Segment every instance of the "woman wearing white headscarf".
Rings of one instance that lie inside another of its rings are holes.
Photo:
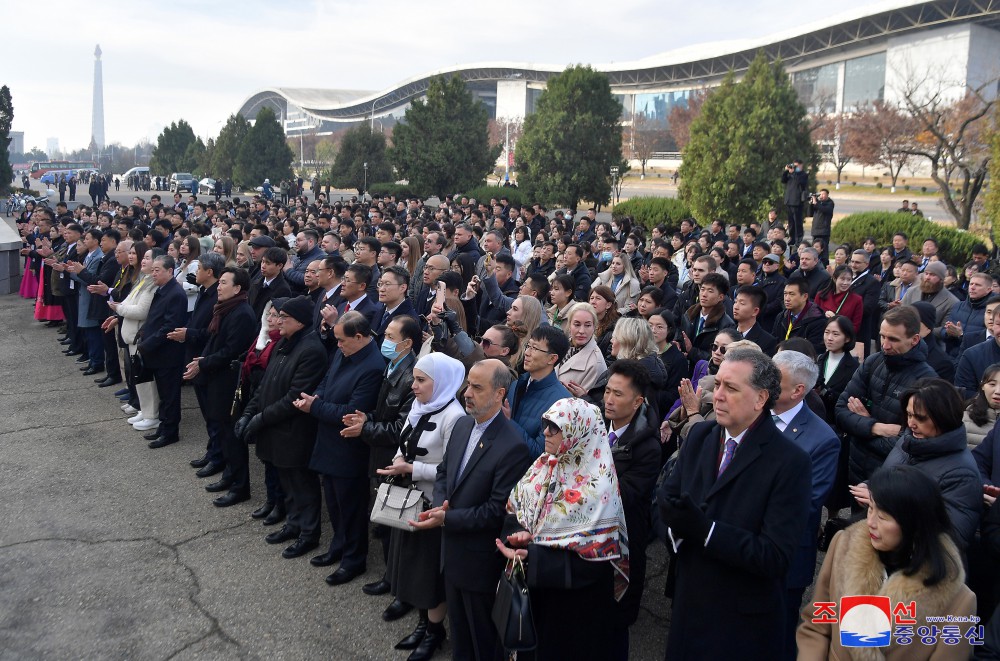
[[[438,464],[442,461],[454,424],[466,413],[455,397],[465,378],[465,368],[461,362],[442,353],[434,352],[419,359],[413,369],[413,390],[415,398],[400,437],[400,448],[391,465],[378,471],[379,475],[407,477],[428,499],[432,497]],[[395,649],[414,650],[418,658],[429,658],[445,639],[444,620],[446,609],[443,579],[440,572],[441,542],[441,528],[425,530],[402,531],[394,529],[391,533],[387,577],[398,600],[416,607],[419,611],[418,623],[414,631],[396,645]]]
[[[497,547],[507,558],[524,558],[537,638],[536,659],[576,658],[606,659],[615,656],[611,611],[613,601],[621,599],[628,586],[629,566],[625,517],[607,433],[600,411],[593,405],[575,397],[557,400],[543,415],[545,450],[512,490],[508,506],[511,513],[505,527],[507,545],[497,539]]]

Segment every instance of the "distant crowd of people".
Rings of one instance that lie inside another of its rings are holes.
[[[777,211],[743,226],[683,219],[678,228],[637,226],[627,216],[601,222],[595,210],[580,213],[448,196],[433,208],[418,199],[331,202],[267,181],[258,197],[204,202],[195,195],[82,205],[30,208],[18,219],[25,242],[22,295],[34,301],[34,318],[60,331],[63,350],[98,387],[116,391],[127,420],[156,449],[179,442],[183,386],[190,384],[205,424],[206,450],[190,462],[222,508],[251,499],[251,448],[265,475],[254,518],[276,528],[265,537],[289,560],[315,551],[328,524],[331,544],[309,560],[314,567],[334,567],[326,583],[344,586],[368,571],[370,538],[376,541],[386,572],[361,588],[366,595],[389,595],[384,620],[417,614],[413,632],[395,645],[413,660],[432,658],[450,633],[454,659],[495,659],[504,653],[491,613],[501,571],[524,563],[539,658],[626,659],[646,580],[646,549],[651,542],[667,544],[672,611],[666,658],[847,658],[851,620],[828,615],[846,595],[889,595],[892,603],[890,658],[963,658],[998,644],[996,553],[1000,553],[1000,463],[993,429],[1000,403],[1000,292],[988,248],[978,245],[964,264],[947,265],[930,237],[913,254],[906,235],[829,248],[833,204],[828,191],[797,198],[813,234],[779,220]],[[387,504],[374,495],[386,481],[423,495],[419,515],[403,528],[370,524],[370,514]],[[935,617],[979,615],[986,624],[935,625]],[[819,548],[828,549],[816,577]]]

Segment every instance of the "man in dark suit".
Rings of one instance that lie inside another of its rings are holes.
[[[249,293],[249,301],[257,319],[260,319],[268,301],[281,297],[291,297],[291,290],[283,274],[283,268],[288,258],[286,251],[277,247],[266,248],[260,266],[260,272],[252,280]]]
[[[60,289],[63,295],[60,300],[66,321],[67,329],[68,347],[63,353],[70,356],[82,354],[85,348],[85,342],[82,330],[78,327],[79,311],[78,299],[80,288],[79,283],[72,279],[72,271],[68,270],[68,265],[78,261],[79,257],[78,250],[83,233],[83,227],[76,223],[68,223],[63,230],[63,238],[67,247],[64,255],[53,267],[59,274]]]
[[[390,266],[383,271],[377,287],[378,292],[379,308],[375,315],[372,331],[377,345],[381,346],[387,328],[391,321],[401,316],[408,316],[417,321],[417,314],[412,302],[407,294],[409,283],[409,277],[405,268],[397,266]]]
[[[249,277],[245,270],[234,268],[223,268],[216,283],[217,301],[210,320],[206,326],[208,340],[201,354],[188,363],[184,379],[195,379],[195,387],[203,390],[198,402],[206,422],[217,433],[216,440],[224,457],[226,469],[220,484],[209,491],[220,491],[227,487],[230,491],[212,502],[219,507],[226,507],[249,499],[248,445],[235,436],[232,417],[232,405],[239,377],[239,369],[234,369],[232,365],[253,341],[258,328],[248,301]],[[206,266],[215,267],[215,263],[206,263],[204,255],[199,265],[199,272]]]
[[[804,398],[814,387],[819,375],[819,369],[815,362],[804,354],[794,351],[779,351],[773,359],[781,373],[781,393],[771,409],[772,419],[779,431],[809,455],[811,467],[811,494],[808,523],[793,555],[786,580],[784,658],[793,661],[796,657],[795,631],[798,625],[803,593],[813,581],[816,566],[817,540],[822,508],[828,497],[836,476],[841,446],[840,440],[832,428],[805,405]]]
[[[333,329],[338,347],[324,379],[313,396],[304,392],[294,405],[317,419],[320,423],[309,468],[321,475],[333,534],[327,557],[332,560],[338,556],[341,561],[340,567],[325,580],[331,585],[345,584],[365,572],[368,552],[369,445],[359,438],[344,438],[340,433],[344,428],[343,416],[360,411],[375,410],[386,364],[371,336],[371,326],[361,312],[349,311],[339,317]]]
[[[314,329],[319,330],[321,324],[324,320],[324,310],[329,306],[333,311],[345,301],[341,296],[342,280],[348,267],[347,263],[339,256],[330,256],[322,260],[322,266],[317,275],[317,282],[322,293],[316,303],[316,308],[314,314]]]
[[[781,373],[768,356],[751,348],[728,351],[717,373],[714,406],[718,420],[694,425],[674,468],[658,491],[658,504],[670,544],[676,555],[671,565],[676,568],[672,620],[666,655],[668,659],[734,658],[772,660],[779,657],[783,647],[785,582],[791,558],[806,526],[809,512],[810,464],[806,453],[778,432],[768,410],[781,394]],[[725,608],[725,635],[719,635],[719,608]]]
[[[501,653],[491,615],[498,577],[504,562],[495,547],[503,525],[509,493],[528,467],[531,457],[519,431],[509,422],[501,410],[511,383],[511,372],[500,360],[488,359],[478,362],[469,372],[465,400],[468,417],[461,418],[454,426],[443,461],[439,463],[434,492],[434,507],[420,515],[420,521],[411,525],[420,530],[444,525],[441,566],[444,576],[455,659],[499,659]]]
[[[182,343],[185,349],[185,364],[189,365],[197,357],[201,355],[210,337],[208,327],[213,317],[213,311],[218,300],[218,281],[225,266],[225,258],[215,253],[206,253],[198,258],[198,267],[194,276],[199,289],[194,309],[184,328],[175,329],[167,335],[168,339]],[[196,475],[200,478],[211,476],[222,471],[225,463],[216,418],[207,415],[208,407],[205,401],[205,387],[201,381],[194,381],[194,391],[199,405],[204,415],[208,438],[205,456],[190,463],[193,467],[198,468]]]
[[[187,297],[182,287],[174,278],[175,261],[168,255],[154,258],[151,272],[152,282],[158,288],[152,300],[147,317],[140,331],[141,339],[137,348],[142,357],[145,366],[152,370],[160,402],[158,436],[147,445],[154,449],[177,442],[181,415],[181,384],[185,365],[183,345],[167,339],[168,333],[183,326],[187,318]]]
[[[766,355],[773,356],[776,350],[777,344],[776,338],[761,327],[758,318],[766,303],[766,295],[762,287],[751,285],[743,285],[736,290],[733,306],[733,318],[736,323],[736,330],[742,334],[744,338],[757,344]]]
[[[98,231],[100,251],[103,255],[96,268],[96,272],[88,269],[73,270],[77,279],[86,287],[89,302],[86,314],[88,318],[99,322],[93,338],[93,343],[99,347],[101,358],[96,364],[103,365],[108,370],[106,374],[120,383],[121,377],[116,345],[109,353],[104,333],[100,332],[100,327],[110,314],[110,309],[107,304],[109,291],[115,284],[120,267],[118,262],[117,249],[121,239],[120,233],[112,228],[102,233]],[[91,364],[95,364],[95,354],[91,354]],[[94,381],[100,383],[105,377]],[[88,343],[92,340],[88,336]]]
[[[378,305],[369,295],[369,289],[368,285],[372,274],[372,269],[366,265],[355,263],[348,268],[342,282],[341,291],[344,301],[337,309],[339,317],[349,311],[356,311],[366,318],[370,327],[375,325],[375,316],[380,310]]]
[[[414,299],[415,306],[418,316],[425,316],[429,315],[436,297],[436,282],[440,276],[448,270],[449,266],[448,258],[442,255],[434,255],[428,258],[423,271],[422,280],[422,285]]]
[[[850,258],[849,265],[852,271],[853,279],[850,290],[863,298],[863,308],[867,313],[863,315],[861,327],[858,331],[857,342],[862,344],[864,351],[862,355],[868,354],[871,348],[870,343],[873,338],[879,315],[867,312],[877,310],[879,297],[881,290],[881,283],[874,277],[869,268],[869,256],[862,248],[853,252]]]

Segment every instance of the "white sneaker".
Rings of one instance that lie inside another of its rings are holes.
[[[160,425],[159,420],[143,419],[133,424],[134,429],[138,431],[146,431],[157,428]]]
[[[140,411],[134,415],[127,420],[128,423],[133,425],[143,420],[144,419]]]
[[[134,415],[140,412],[129,404],[124,404],[121,408],[122,411],[128,415]]]

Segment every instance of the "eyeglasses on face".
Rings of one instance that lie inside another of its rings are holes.
[[[528,343],[525,348],[525,352],[529,351],[534,352],[539,352],[547,354],[551,354],[554,353],[548,350],[543,349],[534,344]]]
[[[711,348],[713,352],[718,352],[722,355],[725,355],[727,351],[727,345],[720,345],[716,343],[713,343]]]

